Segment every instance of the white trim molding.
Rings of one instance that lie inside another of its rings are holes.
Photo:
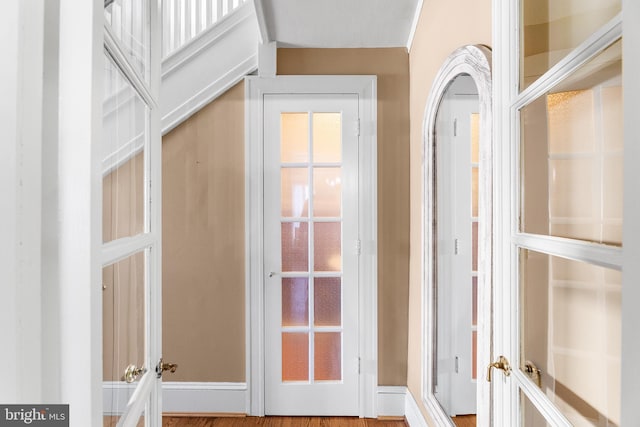
[[[418,0],[415,11],[407,42],[406,47],[408,52],[410,52],[415,36],[416,31],[418,26],[419,20],[423,6],[424,0]]]
[[[409,393],[405,386],[378,386],[377,399],[378,417],[400,417],[405,415],[405,407],[406,403],[405,401]]]
[[[407,391],[405,401],[405,419],[410,427],[428,427],[429,425],[419,408],[419,407],[411,392]]]
[[[247,414],[247,384],[238,382],[163,382],[162,386],[163,400],[163,412],[168,413],[228,413]],[[121,382],[103,382],[103,402],[105,415],[121,415],[129,400],[137,384],[129,384]]]
[[[297,94],[350,93],[358,95],[358,106],[360,121],[360,144],[359,165],[361,172],[359,179],[360,204],[359,209],[361,252],[359,270],[359,329],[360,343],[359,416],[377,418],[378,357],[377,340],[377,150],[377,80],[375,76],[280,76],[266,79],[252,76],[245,79],[245,144],[247,180],[245,193],[246,249],[246,276],[247,374],[249,393],[249,415],[261,416],[265,414],[264,399],[265,360],[264,327],[265,298],[264,293],[265,274],[264,270],[263,213],[264,200],[263,177],[263,145],[264,137],[263,122],[264,94]]]
[[[422,307],[423,321],[422,365],[423,369],[422,396],[423,402],[439,426],[454,426],[453,422],[437,400],[433,392],[434,375],[433,371],[436,316],[434,287],[437,279],[434,273],[437,254],[436,243],[438,239],[436,211],[437,201],[435,194],[437,141],[436,134],[436,119],[441,100],[451,82],[458,76],[465,74],[471,76],[478,90],[480,121],[479,221],[478,282],[478,336],[477,359],[478,373],[484,372],[481,368],[488,365],[491,355],[492,233],[492,115],[491,51],[484,46],[477,45],[462,47],[454,51],[443,64],[434,80],[426,106],[423,128],[423,164],[422,171],[423,195],[422,218],[422,273],[423,295]],[[479,425],[489,425],[490,417],[490,391],[488,382],[479,380],[477,390],[477,417]]]

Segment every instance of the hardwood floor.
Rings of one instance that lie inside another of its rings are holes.
[[[454,423],[457,427],[476,427],[476,415],[464,415],[462,416],[451,417]]]
[[[251,427],[255,426],[264,427],[407,427],[407,424],[402,420],[384,420],[349,417],[219,417],[163,417],[163,427]]]

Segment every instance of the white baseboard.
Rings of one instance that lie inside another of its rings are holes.
[[[163,390],[163,412],[172,413],[238,413],[243,414],[248,413],[247,404],[247,383],[178,382],[164,382],[162,386]],[[119,415],[126,406],[128,400],[136,385],[117,382],[104,382],[103,387],[103,397],[104,413],[108,415]]]
[[[428,427],[428,424],[422,413],[419,408],[417,403],[412,394],[407,390],[405,401],[405,416],[406,420],[410,427]]]
[[[405,400],[408,392],[406,386],[378,386],[377,393],[377,409],[379,417],[401,417],[405,415]]]

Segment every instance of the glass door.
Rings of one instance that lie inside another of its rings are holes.
[[[102,260],[103,318],[103,426],[161,426],[160,390],[163,366],[160,353],[161,301],[160,289],[161,265],[160,192],[161,186],[160,161],[161,137],[158,105],[160,57],[158,14],[159,1],[114,0],[105,2],[103,115],[102,162],[102,204],[103,232]]]
[[[511,409],[494,400],[498,413],[508,425],[539,426],[618,426],[621,419],[621,369],[624,159],[623,127],[622,30],[621,2],[617,0],[579,2],[522,0],[517,6],[520,23],[520,49],[510,51],[519,66],[511,76],[519,89],[511,94],[507,121],[510,137],[505,139],[512,155],[509,163],[510,185],[505,186],[505,202],[502,212],[512,212],[505,224],[505,248],[509,261],[500,266],[504,278],[497,334],[504,338],[487,372],[502,402],[511,402]]]

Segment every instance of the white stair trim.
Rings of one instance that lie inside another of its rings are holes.
[[[405,418],[410,427],[428,427],[429,425],[419,408],[417,403],[412,394],[412,393],[407,390],[405,401]]]

